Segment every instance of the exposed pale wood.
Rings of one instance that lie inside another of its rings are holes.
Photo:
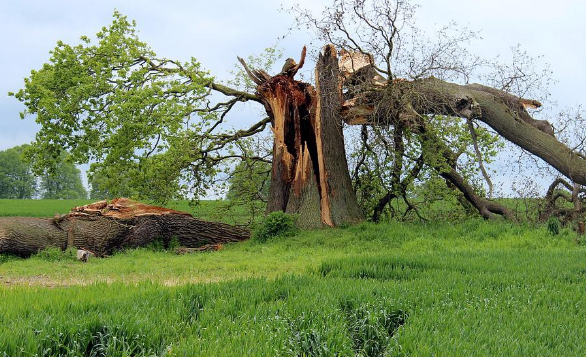
[[[286,115],[288,103],[288,98],[280,86],[276,86],[275,92],[267,92],[267,96],[266,99],[273,113],[273,124],[271,128],[274,136],[275,151],[279,154],[277,155],[283,166],[282,175],[282,179],[288,183],[292,182],[292,176],[294,168],[294,163],[295,159],[293,154],[289,152],[288,148],[285,142],[286,120]]]
[[[354,52],[341,49],[338,61],[338,67],[341,75],[340,82],[341,85],[355,85],[363,87],[383,87],[387,85],[387,80],[379,74],[375,69],[372,55],[359,52]]]
[[[345,49],[341,49],[339,59],[339,66],[340,72],[346,79],[364,67],[373,66],[373,59],[371,55],[358,52],[349,51]]]
[[[306,143],[300,158],[298,159],[296,167],[295,174],[292,187],[294,191],[295,195],[300,196],[302,191],[303,186],[310,180],[315,179],[311,175],[310,169],[312,164],[310,154]]]

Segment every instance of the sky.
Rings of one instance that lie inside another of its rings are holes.
[[[294,18],[280,8],[290,8],[294,3],[319,12],[332,0],[245,0],[235,1],[169,0],[165,1],[145,0],[136,1],[92,0],[0,0],[0,105],[0,150],[32,141],[38,128],[31,116],[22,121],[18,114],[24,109],[23,105],[6,93],[23,88],[23,79],[29,75],[32,69],[39,69],[49,58],[49,52],[59,40],[72,44],[77,43],[82,35],[92,36],[111,21],[115,9],[137,22],[140,39],[148,44],[160,56],[183,60],[195,57],[218,78],[227,79],[236,62],[236,56],[246,57],[251,54],[260,54],[264,48],[278,44],[283,50],[284,57],[298,58],[302,46],[311,42],[311,36],[303,31],[290,29]],[[586,30],[586,0],[559,0],[555,2],[539,0],[418,0],[420,7],[417,13],[417,25],[428,33],[452,21],[481,32],[482,39],[469,46],[472,52],[488,58],[500,55],[502,59],[510,58],[510,48],[519,44],[531,57],[543,56],[540,63],[549,63],[557,83],[550,88],[551,98],[556,103],[545,114],[586,103],[583,89],[586,82],[586,47],[582,45]],[[236,127],[241,121],[250,122],[250,112],[242,111],[231,119]]]

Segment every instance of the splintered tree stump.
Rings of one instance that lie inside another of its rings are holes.
[[[312,228],[357,223],[364,219],[353,190],[346,158],[340,111],[342,102],[340,77],[336,49],[332,46],[326,46],[318,61],[316,69],[316,87],[293,79],[299,68],[303,65],[306,51],[304,47],[299,64],[291,59],[287,60],[282,72],[272,77],[262,70],[251,70],[241,61],[249,75],[257,85],[257,93],[272,121],[272,129],[274,137],[272,172],[267,212],[281,211],[299,215],[298,224],[304,228]]]
[[[73,248],[87,250],[99,256],[108,255],[117,250],[144,246],[156,240],[160,240],[167,246],[172,239],[177,238],[182,247],[195,248],[212,244],[221,244],[240,241],[250,238],[250,231],[221,223],[204,221],[193,217],[187,213],[145,204],[119,197],[110,203],[103,201],[72,209],[67,215],[57,215],[53,218],[0,217],[0,253],[7,253],[28,256],[48,247],[57,247],[62,249]]]

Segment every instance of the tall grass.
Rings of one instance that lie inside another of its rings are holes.
[[[0,277],[12,283],[29,283],[53,286],[88,284],[99,282],[116,282],[135,283],[143,281],[154,281],[166,285],[220,281],[254,277],[274,278],[287,274],[305,274],[316,269],[325,260],[335,258],[356,257],[377,255],[406,256],[417,253],[424,258],[443,253],[472,252],[477,255],[485,252],[527,250],[567,250],[582,249],[575,244],[575,236],[569,229],[562,229],[558,235],[552,237],[543,226],[538,229],[500,222],[488,222],[481,220],[470,220],[456,225],[449,223],[436,223],[420,224],[392,222],[378,225],[367,223],[343,229],[329,229],[304,232],[292,237],[273,239],[267,244],[260,244],[254,241],[225,245],[223,250],[212,253],[202,253],[177,256],[173,252],[155,251],[147,249],[130,250],[118,253],[106,259],[91,259],[86,265],[71,259],[49,259],[42,254],[29,259],[0,256]]]
[[[9,356],[24,355],[73,355],[143,356],[150,355],[277,356],[429,356],[580,356],[586,347],[585,326],[586,253],[583,249],[549,252],[544,250],[522,249],[518,251],[417,253],[339,258],[324,261],[312,274],[301,276],[286,276],[272,280],[253,278],[229,282],[168,287],[146,282],[134,286],[117,283],[54,289],[35,287],[0,288],[0,350]]]
[[[390,340],[407,317],[405,312],[394,307],[389,299],[372,295],[369,287],[361,282],[326,281],[317,278],[287,276],[276,280],[252,279],[221,284],[199,285],[165,288],[147,283],[130,286],[116,284],[64,289],[17,288],[0,290],[0,300],[4,306],[0,319],[0,351],[8,356],[25,355],[46,355],[77,356],[81,355],[134,356],[161,355],[198,356],[271,356],[276,355],[299,356],[353,355],[360,352],[366,355],[379,355],[388,348]]]
[[[457,224],[444,222],[364,224],[345,228],[303,232],[291,237],[274,238],[264,244],[252,241],[229,245],[217,252],[177,256],[169,252],[140,249],[119,253],[107,259],[95,259],[83,264],[57,252],[38,255],[28,260],[0,256],[0,356],[405,356],[581,356],[586,348],[586,249],[576,243],[574,233],[563,227],[555,237],[548,233],[546,226],[535,227],[471,219]]]

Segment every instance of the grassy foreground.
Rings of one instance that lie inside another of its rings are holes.
[[[0,257],[0,356],[326,356],[581,356],[586,348],[586,248],[576,244],[574,234],[564,229],[559,236],[550,236],[544,228],[530,228],[504,223],[470,220],[455,225],[449,223],[360,225],[343,229],[304,232],[292,238],[274,240],[262,245],[251,241],[228,246],[217,252],[178,256],[168,252],[155,252],[143,249],[120,253],[106,259],[95,259],[85,264],[76,262],[66,255],[42,254],[27,260],[9,257]]]

